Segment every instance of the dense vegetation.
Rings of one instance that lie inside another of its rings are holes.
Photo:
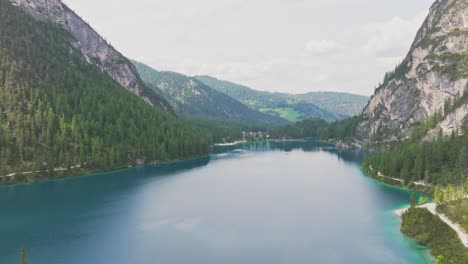
[[[437,117],[431,119],[413,130],[413,136],[409,139],[393,145],[388,150],[370,155],[365,159],[363,167],[368,168],[369,166],[385,175],[403,179],[409,181],[415,181],[424,180],[434,184],[443,185],[453,184],[460,185],[464,184],[468,176],[468,130],[465,122],[463,135],[457,136],[454,132],[450,137],[444,136],[441,133],[432,140],[422,140],[423,137],[432,126]]]
[[[326,110],[329,112],[345,117],[350,117],[357,116],[361,114],[363,109],[367,104],[369,100],[369,96],[365,96],[347,93],[339,92],[310,92],[310,93],[294,95],[297,100],[303,101],[317,106],[322,109]]]
[[[169,101],[179,115],[187,117],[203,118],[212,120],[242,123],[257,123],[282,125],[288,123],[288,121],[279,117],[266,114],[250,108],[233,98],[208,86],[196,79],[179,73],[155,70],[150,67],[138,62],[134,63],[144,82],[155,91],[159,94],[163,95],[166,100]]]
[[[205,130],[184,124],[172,116],[151,107],[135,96],[125,90],[95,66],[86,62],[81,53],[69,44],[71,36],[55,24],[38,21],[13,6],[6,0],[0,0],[0,175],[16,172],[33,171],[32,175],[39,174],[51,177],[56,168],[70,168],[76,165],[93,170],[99,170],[123,167],[142,161],[165,160],[208,153],[212,135]],[[2,182],[13,180],[8,177],[1,177]],[[22,180],[21,175],[17,175],[15,180]]]
[[[293,94],[276,93],[257,91],[247,87],[233,83],[216,79],[208,76],[197,76],[196,78],[207,85],[232,97],[240,101],[254,109],[282,117],[294,122],[306,119],[312,119],[316,118],[331,121],[338,120],[360,114],[362,110],[368,101],[369,97],[344,93],[326,92],[315,92],[304,94],[293,95]]]
[[[468,102],[468,89],[464,94],[457,97],[453,100],[448,99],[443,108],[438,111],[424,122],[419,124],[414,127],[410,138],[383,147],[383,151],[372,153],[364,159],[363,169],[369,172],[371,176],[386,183],[406,187],[431,194],[435,203],[442,203],[437,207],[438,212],[446,215],[454,221],[459,223],[467,229],[468,206],[466,200],[460,199],[466,195],[468,188],[468,120],[466,120],[460,129],[449,136],[443,136],[442,131],[437,129],[437,125],[447,118],[449,114]],[[431,247],[433,255],[437,257],[436,263],[468,263],[468,250],[463,246],[454,230],[442,221],[439,217],[435,216],[425,209],[417,208],[411,208],[403,217],[402,232],[415,239],[418,243]],[[405,69],[400,67],[386,77],[386,81],[396,75],[404,74]],[[370,140],[377,140],[382,142],[387,134],[383,133]],[[423,181],[432,185],[416,184],[412,182]],[[371,146],[377,149],[381,149],[378,143]],[[402,182],[395,178],[403,179]]]
[[[438,123],[445,119],[447,115],[468,102],[468,89],[460,96],[453,101],[449,99],[445,102],[444,107],[438,111],[424,122],[415,127],[410,138],[401,142],[397,142],[384,151],[372,154],[365,159],[363,167],[367,170],[371,165],[375,173],[380,172],[385,175],[403,179],[407,181],[415,181],[424,180],[439,185],[446,185],[450,184],[463,185],[466,181],[468,177],[468,121],[466,118],[460,131],[455,132],[450,136],[443,136],[440,130],[437,135],[433,135],[436,127]],[[428,141],[428,134],[432,134],[432,139]]]
[[[421,208],[411,207],[402,217],[402,232],[413,239],[420,244],[430,247],[432,255],[437,257],[441,263],[448,264],[453,264],[468,263],[468,249],[464,247],[456,232],[438,217],[432,214],[426,208]]]
[[[229,143],[243,139],[243,132],[265,132],[270,126],[264,124],[248,123],[239,123],[216,121],[210,120],[199,118],[200,119],[190,118],[185,119],[186,122],[203,129],[210,131],[214,143]]]
[[[360,121],[360,117],[353,117],[345,120],[328,123],[326,121],[319,119],[309,119],[289,125],[281,127],[270,128],[268,132],[272,139],[273,138],[281,139],[284,138],[291,139],[313,138],[323,140],[351,140],[355,138],[356,127]]]
[[[468,232],[468,199],[464,198],[466,199],[458,199],[444,203],[439,204],[437,207],[437,212],[445,215],[450,219],[455,222],[459,223],[463,229],[467,232]]]

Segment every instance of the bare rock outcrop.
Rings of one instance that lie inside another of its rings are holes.
[[[468,113],[467,101],[460,102],[462,95],[467,92],[468,82],[468,0],[437,0],[431,8],[428,16],[419,30],[410,50],[403,62],[391,73],[387,74],[382,85],[376,89],[375,93],[363,113],[363,120],[357,128],[363,138],[390,141],[409,137],[415,124],[421,122],[443,110],[445,101],[458,102],[462,105],[454,109],[452,113],[444,113],[445,119],[439,124],[438,129],[442,129],[444,134],[449,134],[453,131],[457,132]]]
[[[72,35],[74,39],[71,44],[76,48],[81,50],[82,54],[86,57],[87,61],[96,65],[124,88],[142,99],[149,105],[160,108],[167,112],[173,112],[168,103],[153,91],[145,86],[141,80],[135,68],[131,62],[114,48],[89,25],[74,12],[59,0],[10,0],[12,4],[18,6],[37,19],[41,20],[54,22],[58,24]]]

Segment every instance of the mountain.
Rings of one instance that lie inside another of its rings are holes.
[[[321,118],[329,121],[342,119],[359,114],[367,102],[368,97],[342,93],[322,92],[315,92],[295,95],[282,93],[275,93],[259,91],[240,85],[230,82],[224,81],[208,76],[195,76],[199,81],[240,101],[252,108],[263,112],[281,116],[293,122],[309,118]]]
[[[174,72],[160,71],[155,70],[148,66],[137,62],[133,62],[145,83],[157,93],[162,95],[172,106],[179,115],[193,117],[222,121],[250,123],[281,124],[286,124],[288,121],[279,117],[265,114],[250,108],[233,98],[206,85],[195,78]]]
[[[437,0],[432,6],[407,55],[403,61],[393,72],[386,74],[382,85],[377,88],[369,103],[363,113],[363,120],[358,127],[359,134],[365,138],[373,138],[383,140],[392,140],[410,137],[414,127],[422,122],[431,121],[428,134],[432,135],[436,134],[441,130],[446,135],[456,132],[461,133],[463,121],[467,119],[468,107],[468,0]]]
[[[370,97],[353,94],[340,92],[311,92],[304,94],[292,95],[292,97],[299,101],[302,101],[316,105],[320,108],[332,113],[346,117],[350,117],[359,115],[362,113],[363,109],[368,102]]]
[[[88,62],[96,65],[124,88],[138,96],[148,104],[161,108],[167,112],[173,112],[169,105],[150,89],[144,86],[135,68],[126,57],[125,57],[104,40],[97,32],[69,8],[59,0],[10,0],[10,2],[19,7],[37,19],[42,21],[53,22],[69,32],[72,37],[69,39],[70,45],[79,50],[85,57]]]
[[[9,0],[0,0],[0,184],[21,181],[27,181],[42,177],[53,177],[57,174],[78,174],[124,167],[145,162],[179,158],[208,153],[211,142],[210,132],[187,125],[176,119],[174,115],[164,112],[158,107],[150,106],[154,102],[165,102],[157,98],[152,91],[139,84],[144,94],[140,94],[140,98],[126,89],[99,63],[90,63],[90,57],[84,55],[81,47],[77,45],[77,39],[62,24],[38,15],[30,15],[31,10],[37,10],[42,14],[49,12],[51,17],[67,17],[72,15],[64,5],[56,9],[57,1],[37,1],[21,2],[29,5],[36,4],[31,9],[15,6]],[[87,26],[79,24],[84,27],[82,32],[86,32]]]

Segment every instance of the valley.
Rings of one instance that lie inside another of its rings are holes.
[[[71,1],[51,0],[0,0],[0,226],[0,263],[45,263],[272,263],[420,263],[455,264],[468,263],[467,237],[468,151],[468,0],[435,0],[422,21],[395,17],[389,23],[365,24],[342,23],[342,27],[361,25],[339,40],[308,40],[303,50],[291,52],[300,45],[289,41],[305,38],[306,30],[298,30],[304,23],[294,19],[274,27],[256,4],[250,4],[248,10],[267,20],[246,26],[240,21],[216,16],[218,6],[234,12],[237,8],[222,2],[182,8],[176,3],[141,3],[122,15],[116,5],[108,19],[100,14],[89,22],[72,9]],[[374,69],[365,65],[371,57],[376,69],[397,56],[404,55],[395,68],[387,73],[370,96],[351,93],[369,94],[361,84]],[[411,34],[412,44],[404,47],[406,54],[394,54],[400,34],[414,23],[420,28]],[[104,25],[111,22],[124,38],[113,45],[95,29],[110,34]],[[263,27],[266,36],[277,30],[287,35],[265,44],[250,28]],[[161,19],[168,14],[186,19],[148,25],[141,29],[140,19]],[[280,4],[295,10],[298,19],[314,18],[295,8],[310,2]],[[384,32],[396,29],[398,34],[379,44]],[[421,3],[395,3],[401,12]],[[219,48],[231,56],[216,65]],[[368,41],[365,46],[351,48],[358,39]],[[72,5],[95,11],[84,1]],[[271,13],[283,9],[270,2]],[[231,34],[228,43],[221,37],[228,30]],[[215,24],[209,16],[201,16],[205,11],[217,19]],[[215,33],[207,32],[215,26],[223,26]],[[336,30],[313,32],[338,34]],[[396,10],[383,10],[394,17]],[[177,56],[164,54],[177,49]],[[124,30],[131,25],[134,32]],[[360,60],[351,60],[358,53]]]

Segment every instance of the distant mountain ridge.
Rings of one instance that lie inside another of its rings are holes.
[[[275,93],[260,91],[241,85],[207,76],[195,76],[198,80],[215,89],[227,94],[254,109],[272,114],[280,115],[291,121],[298,121],[309,118],[319,118],[330,121],[343,119],[349,117],[360,114],[367,103],[369,98],[365,96],[334,92],[313,92],[305,94],[297,94]]]
[[[152,88],[157,93],[162,95],[172,106],[178,115],[191,117],[202,118],[213,120],[234,122],[241,123],[253,123],[274,124],[279,125],[289,123],[285,119],[260,112],[250,108],[233,98],[206,85],[195,78],[174,72],[158,71],[144,64],[134,61],[133,62],[146,85]]]
[[[315,105],[334,114],[339,115],[346,117],[356,116],[362,113],[364,107],[369,101],[370,97],[348,93],[342,92],[338,92],[320,91],[318,92],[312,92],[304,94],[290,95],[294,98],[299,101],[304,101]]]

